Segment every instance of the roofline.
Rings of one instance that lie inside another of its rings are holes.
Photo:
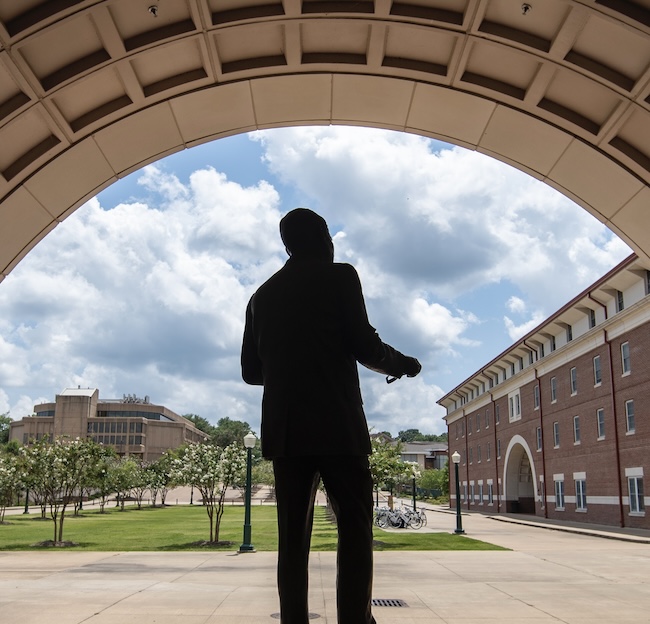
[[[506,356],[515,348],[519,345],[522,345],[529,349],[524,343],[546,326],[563,313],[574,306],[624,268],[639,259],[637,254],[633,253],[626,258],[595,282],[576,296],[524,336],[512,343],[509,347],[494,358],[480,369],[476,371],[452,390],[435,402],[444,407],[442,402],[474,379],[478,373],[483,373],[489,367],[494,365]]]

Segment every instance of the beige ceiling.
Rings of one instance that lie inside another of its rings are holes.
[[[214,139],[259,128],[316,124],[351,124],[402,130],[440,139],[489,154],[537,177],[570,197],[624,238],[641,256],[650,257],[650,0],[445,0],[342,0],[0,0],[0,280],[56,225],[89,198],[118,179],[163,156]]]

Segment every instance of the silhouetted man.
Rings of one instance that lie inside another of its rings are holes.
[[[325,220],[311,210],[299,208],[288,213],[280,222],[280,235],[290,257],[283,268],[262,285],[248,303],[241,359],[243,379],[249,384],[264,385],[261,432],[262,454],[273,461],[278,512],[279,549],[278,560],[278,584],[282,624],[308,624],[308,562],[315,496],[319,480],[323,481],[338,524],[337,603],[339,624],[374,624],[371,612],[372,571],[372,481],[368,461],[371,445],[360,392],[357,361],[376,371],[396,377],[417,375],[422,369],[417,359],[402,354],[383,342],[369,323],[359,279],[353,266],[333,262],[334,248]]]

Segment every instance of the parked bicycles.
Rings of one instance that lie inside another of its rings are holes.
[[[375,508],[374,522],[380,528],[408,528],[419,529],[426,524],[426,514],[420,510],[413,510],[407,507],[403,507],[392,510],[388,507]]]

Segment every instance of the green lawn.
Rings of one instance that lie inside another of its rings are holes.
[[[209,526],[205,508],[198,506],[171,506],[164,508],[143,507],[140,511],[132,507],[122,512],[110,507],[106,514],[100,514],[98,510],[83,510],[81,517],[65,516],[63,539],[79,545],[67,548],[71,550],[106,551],[154,551],[201,550],[207,548],[196,543],[209,538]],[[386,532],[375,528],[376,550],[503,550],[499,547],[451,533],[424,533],[409,529],[397,532]],[[53,538],[52,520],[42,520],[37,514],[5,516],[5,524],[0,525],[0,550],[31,550],[44,547],[36,545]],[[252,544],[259,551],[277,551],[276,510],[274,506],[252,506]],[[235,551],[242,542],[244,511],[243,506],[227,506],[223,517],[219,539],[231,543],[210,549]],[[331,551],[336,549],[336,526],[328,519],[324,508],[318,507],[316,511],[312,542],[312,551]]]

